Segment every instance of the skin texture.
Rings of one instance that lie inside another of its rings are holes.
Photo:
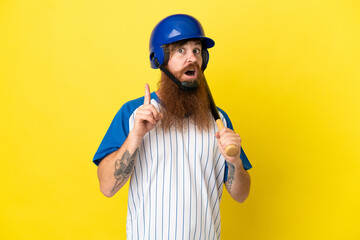
[[[229,157],[231,156],[226,155],[225,149],[228,145],[232,144],[240,148],[241,146],[241,139],[239,135],[230,129],[224,127],[221,131],[217,132],[215,136],[218,139],[217,143],[221,153],[225,158],[228,164],[229,169],[227,179],[225,186],[227,190],[233,199],[241,203],[245,201],[249,194],[251,181],[250,180],[250,176],[248,172],[244,168],[241,161],[240,156],[240,150],[237,156]]]
[[[115,162],[115,169],[114,176],[116,180],[112,190],[110,191],[114,192],[124,181],[126,179],[131,175],[135,162],[135,156],[137,152],[137,149],[131,156],[128,150],[126,150],[121,159],[117,159]]]
[[[191,81],[197,79],[202,63],[202,58],[201,54],[202,46],[200,41],[189,41],[183,45],[179,45],[175,44],[169,46],[170,52],[170,57],[166,67],[171,72],[175,74],[180,81]],[[189,76],[184,73],[189,70],[194,70],[195,72],[194,76]]]

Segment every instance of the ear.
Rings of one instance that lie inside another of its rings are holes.
[[[164,53],[163,48],[159,47],[161,48],[154,48],[153,52],[150,55],[151,68],[156,69],[160,67],[157,65],[156,60],[157,60],[158,64],[163,65],[164,65]]]
[[[170,55],[170,51],[168,46],[166,45],[162,47],[163,53],[163,57],[164,55],[163,60],[163,64],[161,65],[166,65],[168,62]]]
[[[209,61],[209,53],[207,49],[206,48],[202,50],[202,67],[201,67],[203,71],[206,69],[208,61]]]

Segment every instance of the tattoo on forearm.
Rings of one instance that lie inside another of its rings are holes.
[[[135,162],[135,157],[138,149],[136,149],[136,150],[131,156],[128,150],[126,150],[121,159],[117,159],[115,162],[115,167],[114,176],[116,180],[114,186],[111,191],[113,192],[116,188],[120,186],[129,176],[132,172]]]
[[[228,175],[227,179],[226,184],[227,187],[229,192],[231,191],[231,189],[233,182],[235,173],[235,169],[234,165],[228,162],[228,164],[227,162],[229,168]]]

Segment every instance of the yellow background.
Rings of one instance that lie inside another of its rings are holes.
[[[229,114],[236,130],[241,135],[243,146],[253,166],[251,194],[245,203],[239,205],[224,192],[222,203],[222,239],[360,239],[359,221],[360,209],[360,93],[360,2],[356,0],[244,0],[218,1],[212,0],[186,1],[58,0],[0,0],[0,89],[1,113],[0,117],[1,155],[0,239],[125,239],[125,228],[127,204],[127,187],[110,199],[101,195],[92,158],[116,112],[125,101],[142,96],[146,81],[155,91],[160,72],[149,67],[148,42],[151,31],[157,22],[171,14],[184,12],[201,20],[207,35],[215,40],[216,44],[210,51],[210,60],[206,75],[217,104]]]

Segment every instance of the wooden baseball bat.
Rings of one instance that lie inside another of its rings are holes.
[[[210,109],[213,116],[219,129],[219,131],[223,129],[224,127],[224,126],[223,122],[222,122],[218,111],[213,98],[206,80],[204,76],[204,80],[209,99]],[[237,155],[239,151],[238,147],[235,147],[237,146],[231,144],[225,147],[225,151],[227,155],[232,157]]]

